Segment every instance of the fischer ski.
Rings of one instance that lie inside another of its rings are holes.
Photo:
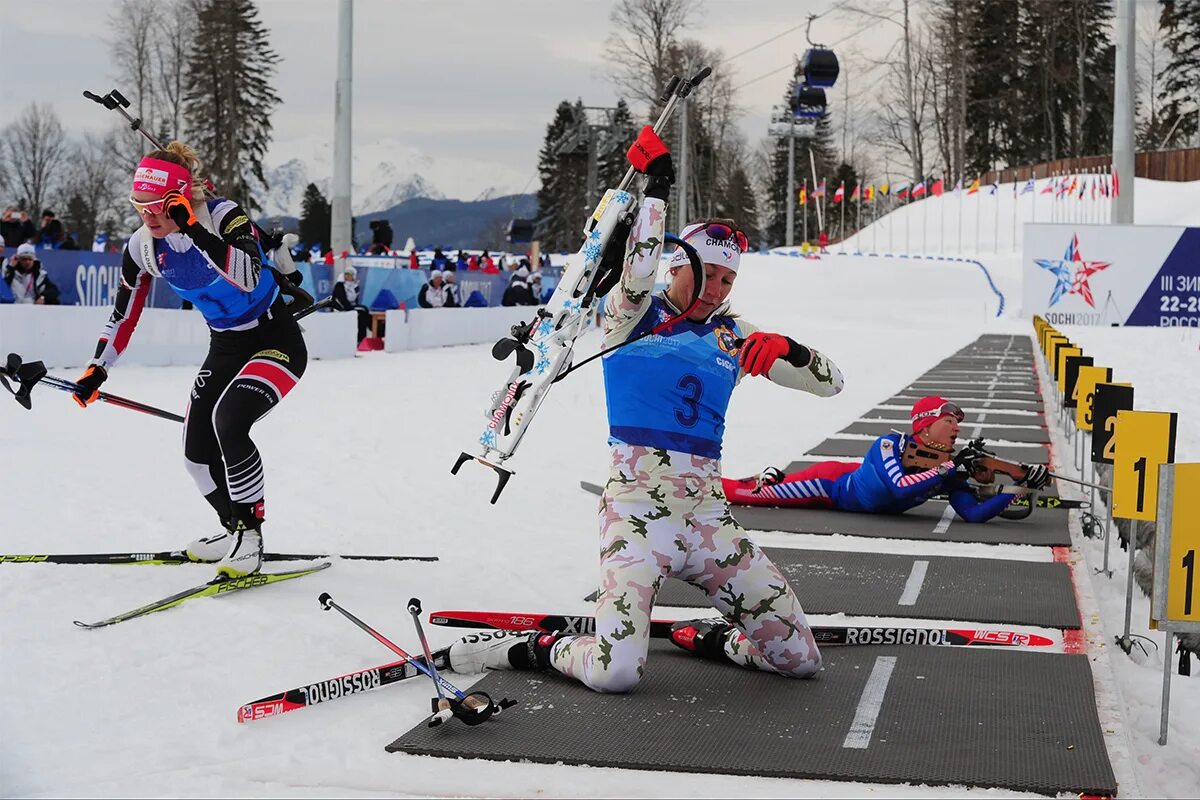
[[[238,723],[245,723],[278,715],[376,689],[423,674],[408,658],[291,689],[245,704],[238,709],[237,718]],[[433,652],[434,665],[439,669],[450,669],[447,647]],[[415,660],[424,660],[423,656]]]
[[[185,551],[162,551],[158,552],[125,552],[70,554],[0,554],[0,564],[11,563],[39,563],[85,565],[161,565],[206,564],[188,558]],[[439,558],[434,556],[375,555],[304,554],[288,553],[263,553],[264,562],[309,561],[327,558],[373,561],[406,560],[436,562]]]
[[[637,210],[637,194],[628,190],[637,172],[631,166],[616,189],[607,190],[583,228],[584,240],[579,250],[568,258],[563,275],[545,308],[538,308],[532,321],[512,326],[512,336],[499,340],[492,349],[493,358],[503,362],[514,356],[516,364],[485,412],[486,422],[478,441],[481,448],[477,455],[463,451],[450,472],[456,475],[464,463],[474,460],[496,472],[498,481],[490,502],[494,505],[514,472],[503,465],[514,454],[531,421],[553,385],[571,369],[574,343],[586,327],[595,300],[614,286],[622,267],[627,237]],[[652,130],[658,133],[666,124],[678,103],[712,72],[707,66],[690,79],[673,78],[660,99],[665,105]]]
[[[192,599],[220,595],[257,587],[301,577],[323,570],[332,565],[329,561],[308,568],[283,572],[255,573],[239,578],[218,578],[204,584],[187,589],[130,611],[93,623],[74,621],[75,626],[87,629],[95,629],[108,626],[174,607]]]
[[[1056,644],[1050,637],[1007,630],[944,628],[924,628],[904,626],[812,626],[817,643],[823,645],[887,645],[904,644],[942,646],[1047,647]],[[584,615],[577,616],[466,611],[441,611],[430,614],[430,623],[435,625],[476,629],[531,630],[580,634],[594,633],[596,618]],[[650,638],[669,638],[673,620],[652,620]]]

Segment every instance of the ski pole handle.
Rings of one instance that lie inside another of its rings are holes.
[[[422,608],[419,599],[414,597],[410,600],[407,608],[410,614],[417,615],[421,614]],[[418,624],[419,626],[419,619]]]

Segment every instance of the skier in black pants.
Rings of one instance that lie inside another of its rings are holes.
[[[185,417],[184,452],[186,466],[204,497],[216,511],[223,527],[217,535],[197,539],[187,547],[188,556],[195,561],[216,562],[218,575],[233,578],[257,572],[261,565],[265,483],[262,459],[249,434],[251,426],[274,408],[294,387],[306,369],[307,352],[302,333],[282,295],[299,293],[263,264],[265,255],[249,216],[234,202],[221,198],[206,199],[194,175],[200,165],[192,149],[174,141],[164,150],[157,150],[142,159],[135,173],[130,199],[144,223],[126,244],[116,305],[74,396],[82,408],[95,401],[107,374],[129,342],[155,277],[160,277],[202,313],[211,330],[210,350],[196,377]]]

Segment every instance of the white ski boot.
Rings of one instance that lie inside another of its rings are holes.
[[[487,630],[467,635],[450,647],[448,658],[452,670],[461,674],[475,674],[493,670],[543,670],[550,666],[549,651],[560,635],[535,631]]]
[[[218,577],[238,578],[258,572],[261,568],[263,548],[262,534],[257,530],[251,529],[230,534],[231,546],[228,551],[218,563],[216,568]]]
[[[220,561],[229,551],[233,543],[233,534],[226,529],[216,534],[194,540],[185,548],[185,553],[190,561],[203,563],[214,563]]]

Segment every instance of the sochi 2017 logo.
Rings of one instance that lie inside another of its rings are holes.
[[[1074,235],[1069,243],[1062,259],[1034,259],[1035,263],[1055,276],[1056,282],[1047,307],[1052,307],[1060,301],[1064,295],[1078,294],[1090,307],[1095,308],[1095,302],[1089,280],[1092,275],[1111,266],[1110,262],[1084,260],[1080,248],[1078,235]]]

